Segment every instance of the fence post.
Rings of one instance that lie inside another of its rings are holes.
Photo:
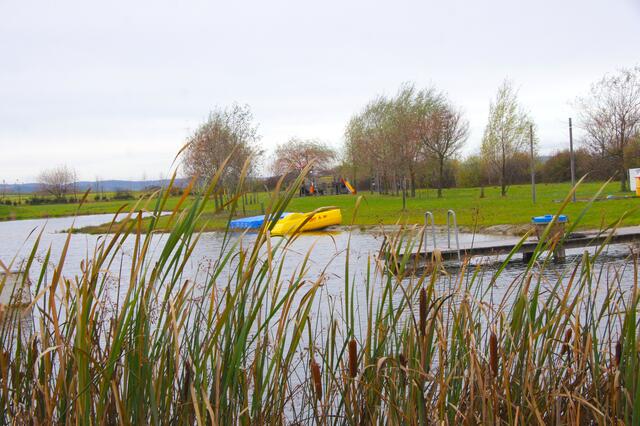
[[[406,178],[404,178],[402,182],[402,193],[403,211],[407,210],[406,209]]]

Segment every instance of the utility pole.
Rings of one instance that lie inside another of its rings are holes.
[[[535,166],[534,147],[533,130],[533,126],[534,125],[530,124],[530,145],[531,167],[531,174],[532,196],[532,200],[535,205],[536,202],[536,198],[535,175]]]
[[[571,176],[572,188],[576,187],[575,186],[575,162],[573,146],[572,125],[572,120],[573,119],[569,118],[569,128],[570,150],[570,162]],[[576,203],[576,193],[574,190],[572,196],[572,201]]]

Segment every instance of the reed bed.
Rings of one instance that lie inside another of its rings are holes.
[[[169,232],[155,249],[157,219],[165,207],[168,191],[157,194],[127,213],[128,220],[112,224],[112,233],[103,237],[81,265],[81,274],[65,276],[64,267],[71,231],[60,258],[35,262],[39,238],[25,262],[8,266],[26,271],[33,281],[30,321],[19,318],[24,312],[5,310],[2,318],[0,365],[0,422],[20,424],[397,424],[640,424],[637,255],[607,275],[597,263],[602,250],[585,254],[559,274],[545,274],[551,252],[562,241],[544,240],[523,272],[509,283],[498,299],[491,291],[511,259],[494,269],[470,264],[467,259],[457,271],[448,273],[436,255],[430,267],[415,274],[407,254],[423,244],[420,230],[391,234],[378,257],[370,257],[364,277],[353,273],[346,262],[341,298],[329,298],[323,288],[325,276],[307,276],[307,255],[293,274],[283,274],[287,248],[294,239],[270,239],[269,230],[295,193],[304,174],[289,187],[276,190],[267,208],[270,218],[249,245],[227,234],[221,253],[205,276],[189,277],[184,271],[201,233],[194,225],[217,188],[217,176],[188,209],[179,204],[171,211]],[[130,238],[134,246],[124,283],[121,276],[123,242]],[[115,276],[124,294],[115,304],[106,302]],[[154,213],[147,222],[136,212],[141,206]],[[232,211],[241,191],[229,202]]]

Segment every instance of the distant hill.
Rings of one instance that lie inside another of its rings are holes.
[[[166,187],[170,181],[168,178],[161,180],[130,181],[126,180],[105,180],[98,183],[95,181],[80,181],[76,183],[77,191],[83,192],[90,188],[92,192],[96,192],[100,190],[104,192],[112,192],[120,189],[134,191],[140,191],[148,188],[157,187]],[[39,191],[40,187],[39,183],[26,183],[22,184],[6,184],[6,192],[11,193],[34,193]],[[188,179],[184,178],[180,178],[175,181],[174,185],[181,186],[188,184]],[[0,184],[0,190],[2,190],[2,184]],[[99,183],[100,189],[96,188]]]

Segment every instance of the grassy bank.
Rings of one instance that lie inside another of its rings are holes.
[[[456,210],[459,225],[468,228],[482,229],[496,225],[520,225],[529,223],[532,216],[556,211],[560,201],[570,189],[570,184],[541,184],[537,186],[537,202],[532,204],[530,185],[511,186],[506,197],[501,197],[498,187],[484,188],[485,197],[480,198],[480,188],[458,188],[446,190],[443,198],[438,199],[434,190],[419,190],[414,198],[407,198],[404,211],[401,196],[371,194],[367,192],[360,194],[363,198],[356,221],[357,225],[371,225],[405,223],[421,224],[424,220],[424,211],[429,210],[434,211],[437,224],[446,223],[446,210],[452,209]],[[135,201],[112,201],[104,202],[89,201],[79,208],[76,204],[47,205],[35,206],[21,205],[16,207],[0,205],[0,219],[14,218],[18,219],[66,216],[76,214],[114,213],[121,208],[126,209],[134,205]],[[597,228],[620,217],[626,212],[630,212],[623,224],[640,224],[640,199],[626,198],[597,201],[580,224],[580,228]],[[344,217],[351,217],[355,206],[355,197],[348,195],[335,196],[294,197],[288,207],[289,211],[311,211],[319,207],[330,205],[341,207]],[[197,225],[209,230],[220,230],[225,228],[228,218],[226,213],[215,212],[214,203],[209,200]],[[601,187],[603,183],[583,183],[577,191],[578,202],[567,205],[566,212],[570,218],[575,217],[583,209],[585,204]],[[268,202],[269,194],[261,193],[255,203],[245,206],[245,214],[260,214],[263,205]],[[609,183],[602,193],[602,198],[611,195],[615,197],[631,196],[631,193],[618,193],[616,183]],[[173,209],[181,197],[168,197],[166,204],[166,209]],[[86,228],[84,232],[99,233],[107,231],[105,226]],[[241,203],[237,210],[237,216],[242,216],[243,209]],[[163,218],[157,228],[167,228]],[[192,196],[186,200],[187,205],[194,201]]]
[[[466,264],[454,275],[442,271],[437,257],[429,274],[409,275],[403,271],[403,253],[422,241],[419,233],[389,235],[386,253],[401,267],[392,274],[370,259],[367,276],[354,276],[346,267],[341,297],[331,298],[322,291],[325,276],[306,276],[304,261],[293,276],[281,276],[288,240],[271,241],[262,228],[252,244],[226,244],[209,274],[194,277],[184,273],[199,237],[197,226],[208,205],[207,199],[197,199],[165,220],[170,233],[152,258],[157,221],[132,220],[103,239],[83,263],[81,276],[69,277],[64,275],[65,250],[59,259],[44,259],[57,265],[49,276],[34,261],[36,249],[23,265],[10,265],[27,271],[34,279],[34,320],[23,329],[4,317],[2,332],[0,415],[3,423],[70,424],[146,424],[452,424],[637,424],[640,420],[640,376],[637,328],[638,316],[637,257],[603,275],[597,271],[598,254],[586,254],[561,273],[546,274],[547,261],[542,250],[554,248],[555,240],[539,247],[525,270],[509,283],[503,300],[493,300],[492,287],[506,266],[491,271]],[[266,205],[276,218],[287,207],[295,188]],[[122,239],[134,239],[134,251],[122,257]],[[109,292],[115,286],[126,291],[114,304]],[[632,281],[620,282],[625,267],[633,269]],[[119,281],[122,258],[131,277]],[[168,210],[162,198],[153,205],[156,212]],[[356,288],[364,291],[365,300],[359,304],[353,293]],[[327,306],[320,315],[317,306]]]
[[[402,208],[402,198],[395,196],[382,196],[363,193],[364,199],[358,212],[357,223],[369,225],[401,223],[423,224],[425,210],[434,211],[436,223],[446,224],[446,210],[451,209],[455,210],[460,225],[468,227],[477,226],[481,228],[503,224],[521,225],[529,223],[532,215],[539,215],[557,211],[562,201],[571,188],[570,183],[541,185],[537,185],[537,201],[534,205],[531,200],[531,188],[527,185],[512,186],[509,190],[507,197],[500,196],[500,190],[496,187],[485,188],[485,198],[480,198],[480,188],[459,188],[446,190],[443,198],[437,199],[435,190],[419,190],[415,198],[408,198],[405,212]],[[580,223],[581,227],[599,227],[602,221],[611,222],[621,217],[626,211],[634,211],[624,223],[640,223],[640,212],[636,211],[640,204],[640,199],[629,198],[596,202],[585,219]],[[308,211],[323,205],[335,205],[341,207],[349,218],[352,214],[354,203],[344,196],[338,197],[316,197],[296,198],[291,201],[291,209]],[[565,213],[574,218],[581,212],[592,196],[602,188],[603,183],[582,183],[577,192],[577,199],[582,201],[566,206]],[[601,195],[625,196],[631,193],[621,194],[617,192],[617,183],[610,183],[604,189]]]
[[[122,209],[127,211],[137,203],[141,194],[136,194],[136,199],[132,200],[121,200],[95,201],[89,196],[85,202],[81,205],[78,203],[67,203],[32,205],[24,203],[25,195],[22,196],[23,203],[16,206],[12,205],[11,206],[0,203],[0,220],[4,221],[10,220],[38,219],[42,218],[61,217],[77,215],[106,214],[112,214]],[[167,208],[173,208],[181,197],[170,197],[167,201]],[[18,197],[13,197],[16,201]]]
[[[437,198],[434,190],[419,190],[414,198],[407,198],[404,211],[401,196],[385,195],[366,193],[358,194],[363,198],[354,224],[365,226],[400,224],[424,224],[424,212],[429,210],[434,212],[436,223],[442,225],[446,224],[446,213],[449,208],[456,211],[459,226],[469,229],[483,230],[496,225],[525,225],[531,222],[531,216],[554,212],[558,209],[560,202],[571,189],[571,184],[548,184],[537,186],[537,203],[532,203],[530,186],[524,185],[510,187],[508,197],[501,197],[499,187],[484,188],[484,197],[480,197],[480,188],[459,188],[447,190],[443,198]],[[610,183],[604,187],[600,195],[601,200],[594,203],[586,217],[582,219],[578,228],[585,229],[600,228],[621,217],[627,212],[622,225],[640,225],[640,199],[623,197],[631,197],[630,193],[616,193],[617,183]],[[323,206],[336,206],[342,209],[343,217],[349,218],[353,216],[356,197],[348,195],[334,196],[294,197],[288,207],[288,211],[312,211]],[[568,205],[564,211],[571,218],[576,218],[594,194],[602,189],[603,183],[583,183],[577,191],[577,202]],[[224,230],[228,220],[228,214],[212,212],[212,205],[208,205],[197,225],[207,230]],[[103,233],[108,230],[108,225],[83,228],[80,232]],[[158,224],[159,228],[166,228],[163,218]],[[260,199],[263,204],[267,199],[267,194],[262,194]],[[255,206],[248,206],[255,213],[259,212]],[[609,195],[616,197],[612,199],[605,199]],[[242,216],[242,212],[239,208],[238,216]],[[516,233],[522,229],[514,229]]]

